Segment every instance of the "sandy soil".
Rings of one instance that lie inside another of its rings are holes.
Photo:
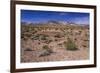
[[[60,61],[75,60],[84,60],[89,59],[89,30],[87,29],[82,29],[78,28],[80,29],[65,30],[65,32],[61,32],[63,31],[59,32],[53,31],[54,32],[48,31],[40,31],[40,30],[33,34],[34,35],[30,36],[33,37],[37,35],[40,35],[34,38],[38,38],[37,39],[33,39],[33,38],[31,39],[29,36],[27,39],[23,39],[22,37],[21,42],[21,62],[38,62],[53,61]],[[74,41],[77,46],[78,50],[73,51],[71,50],[67,50],[64,45],[64,42],[66,42],[68,37]],[[41,37],[44,35],[46,35],[46,40],[42,40]],[[49,49],[50,50],[46,49],[43,49],[44,44],[45,45],[47,45]],[[61,36],[59,37],[55,37],[55,35],[56,35],[58,34]],[[24,37],[26,37],[25,34]],[[47,41],[49,40],[50,42]]]

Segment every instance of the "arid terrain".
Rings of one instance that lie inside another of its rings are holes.
[[[38,62],[55,61],[59,61],[76,60],[82,60],[89,59],[89,26],[87,25],[70,24],[61,24],[53,22],[52,23],[40,24],[28,24],[22,23],[21,26],[21,62]]]

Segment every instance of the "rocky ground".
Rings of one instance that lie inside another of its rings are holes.
[[[54,31],[42,31],[42,29],[33,29],[36,27],[31,27],[31,30],[29,26],[22,26],[21,43],[21,62],[37,62],[54,61],[59,61],[76,60],[82,60],[89,59],[89,29],[84,27],[85,28],[82,28],[83,26],[76,28],[78,26],[75,26],[75,28],[71,28],[71,25],[68,29],[60,30],[60,32]],[[59,30],[58,28],[57,30]]]

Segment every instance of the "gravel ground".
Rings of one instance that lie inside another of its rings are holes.
[[[85,30],[81,30],[81,33],[79,33],[80,29],[79,30],[77,29],[74,30],[74,29],[69,33],[69,37],[74,41],[78,48],[78,50],[73,50],[75,51],[68,50],[62,45],[57,45],[59,44],[63,44],[64,41],[67,41],[66,37],[68,36],[64,36],[64,33],[54,32],[41,32],[41,31],[36,33],[35,35],[40,34],[47,35],[50,37],[46,38],[53,41],[49,43],[46,43],[46,41],[40,40],[39,39],[37,40],[27,39],[29,40],[21,40],[21,62],[39,62],[54,61],[60,61],[75,60],[84,60],[89,59],[89,40],[88,40],[89,38],[87,37],[90,37],[85,34],[88,34],[89,36],[89,31],[87,29]],[[58,33],[63,37],[59,38],[54,38],[55,34],[59,34]],[[44,50],[43,47],[45,45],[47,45],[49,48],[49,52],[48,50]],[[56,39],[57,41],[54,40]]]

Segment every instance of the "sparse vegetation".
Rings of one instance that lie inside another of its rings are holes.
[[[64,42],[65,48],[68,50],[73,51],[78,50],[78,49],[75,44],[71,39],[67,39],[67,42]]]
[[[34,35],[30,38],[33,40],[39,40],[39,35]]]
[[[27,48],[23,51],[34,51],[30,48]]]
[[[47,40],[47,37],[49,36],[43,35],[41,36],[41,40]]]
[[[61,38],[61,35],[57,34],[56,33],[55,38]]]
[[[51,40],[45,40],[45,43],[49,44],[49,43],[53,41]]]
[[[22,49],[21,54],[21,62],[36,62],[53,61],[72,60],[87,59],[88,57],[87,50],[88,52],[87,48],[89,48],[89,29],[86,28],[82,26],[72,25],[65,25],[59,24],[58,26],[58,23],[54,24],[54,27],[52,23],[52,25],[46,24],[40,23],[42,24],[32,25],[34,24],[25,25],[21,25],[21,51]],[[54,21],[53,23],[55,23]],[[83,55],[84,54],[86,55]]]
[[[52,53],[54,52],[46,45],[43,46],[43,51],[40,55],[40,58],[42,56],[46,56],[51,54]]]
[[[64,44],[60,43],[57,45],[61,46]]]

